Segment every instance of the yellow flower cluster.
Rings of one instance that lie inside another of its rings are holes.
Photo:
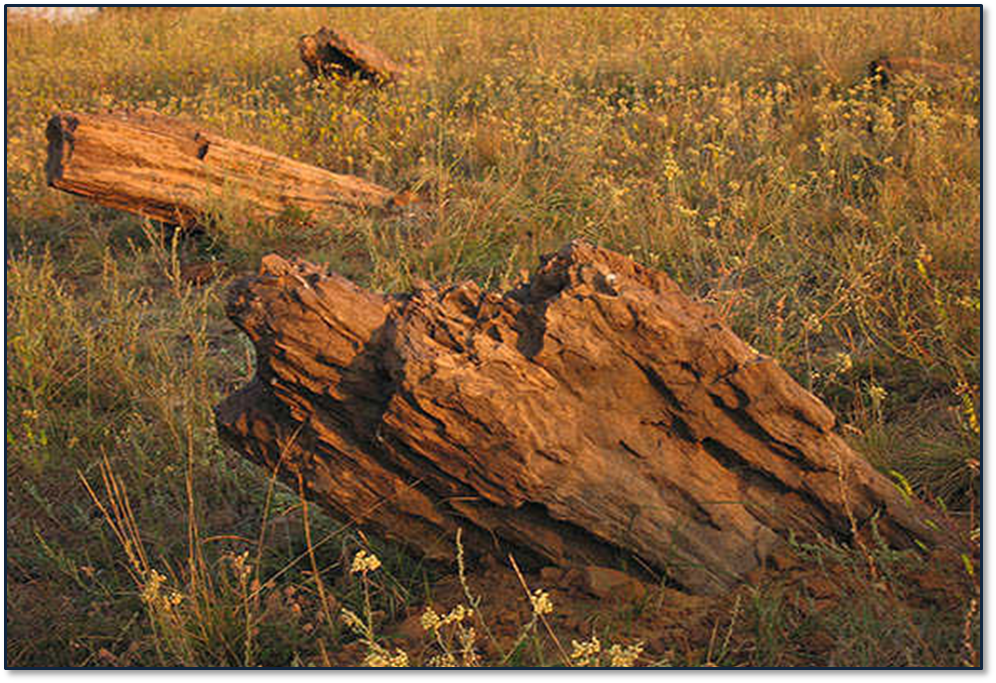
[[[572,644],[573,650],[570,656],[572,664],[579,667],[591,667],[604,666],[603,655],[601,643],[597,636],[593,636],[590,640],[579,642],[573,639]],[[604,654],[609,666],[616,668],[632,668],[643,652],[645,645],[641,642],[632,645],[624,646],[614,643]]]
[[[463,622],[464,618],[469,618],[473,616],[473,610],[465,607],[461,603],[444,616],[440,616],[431,606],[427,606],[421,618],[421,624],[424,630],[428,632],[437,632],[441,629],[451,624]]]
[[[167,579],[156,570],[152,569],[142,588],[141,595],[141,600],[152,608],[174,607],[180,604],[184,598],[181,592],[172,589],[166,590],[162,588]]]
[[[530,599],[534,613],[538,616],[553,613],[553,605],[551,600],[549,594],[541,589],[536,589],[530,597]]]
[[[381,567],[381,563],[379,559],[376,555],[370,554],[361,549],[354,557],[351,567],[350,572],[352,574],[360,573],[364,575]]]

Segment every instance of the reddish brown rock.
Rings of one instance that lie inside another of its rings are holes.
[[[646,595],[646,588],[640,581],[621,571],[608,568],[589,565],[582,570],[584,585],[586,591],[595,596],[604,599],[613,599],[626,602],[638,601]]]
[[[257,346],[256,380],[217,407],[218,428],[226,441],[296,486],[300,476],[309,494],[335,514],[396,539],[431,557],[452,559],[454,534],[462,526],[467,552],[532,555],[539,565],[612,567],[628,556],[628,566],[648,566],[689,590],[706,594],[725,591],[763,563],[789,533],[847,541],[853,531],[875,518],[882,538],[899,548],[940,543],[943,536],[924,523],[929,512],[916,501],[908,501],[836,434],[834,415],[775,363],[740,340],[706,307],[685,297],[668,277],[610,251],[575,241],[548,258],[528,282],[503,295],[482,291],[473,282],[390,297],[372,293],[314,265],[266,256],[259,275],[236,282],[229,293],[228,314]]]

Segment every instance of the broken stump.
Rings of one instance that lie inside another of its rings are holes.
[[[329,215],[334,207],[392,208],[395,195],[393,191],[357,177],[332,173],[254,146],[221,137],[195,124],[147,110],[136,110],[91,114],[65,112],[54,115],[47,126],[48,156],[46,167],[47,182],[51,186],[104,205],[168,223],[186,226],[223,201],[234,201],[251,215],[271,218],[289,210],[298,210],[317,220]]]
[[[851,449],[835,431],[835,416],[773,361],[736,337],[709,308],[684,296],[672,280],[621,255],[577,241],[548,257],[529,282],[501,296],[468,283],[392,296],[371,293],[320,267],[271,255],[264,258],[260,273],[231,286],[226,312],[256,346],[256,379],[216,407],[217,426],[223,439],[341,517],[391,537],[433,558],[452,559],[455,530],[462,526],[468,552],[522,552],[545,564],[580,566],[646,566],[663,573],[692,593],[724,592],[780,549],[786,537],[846,539],[873,521],[881,537],[898,548],[942,541],[922,504],[909,499]]]
[[[299,53],[312,78],[334,76],[350,78],[354,75],[380,83],[395,81],[404,71],[403,67],[392,60],[378,49],[360,42],[351,35],[343,31],[323,27],[314,34],[300,36],[298,43]]]

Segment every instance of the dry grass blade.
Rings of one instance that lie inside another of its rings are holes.
[[[534,606],[534,612],[542,622],[547,632],[556,646],[561,658],[562,663],[567,667],[572,667],[572,661],[564,649],[555,633],[553,631],[542,610],[538,609]],[[509,561],[528,599],[533,602],[533,593],[530,592],[528,585],[517,564],[513,555],[509,554]]]
[[[115,477],[106,454],[104,452],[99,467],[107,502],[107,506],[96,493],[82,472],[77,473],[87,492],[118,540],[129,561],[129,569],[136,584],[142,586],[150,569],[141,539],[123,484]]]

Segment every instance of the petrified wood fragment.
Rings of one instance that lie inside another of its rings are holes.
[[[489,553],[499,543],[559,565],[591,564],[609,566],[621,557],[665,572],[689,591],[723,591],[763,562],[789,532],[844,540],[874,517],[880,534],[898,547],[939,541],[918,502],[908,501],[836,434],[833,414],[770,359],[756,352],[724,326],[709,309],[685,297],[668,277],[610,251],[576,241],[546,259],[529,282],[502,296],[467,283],[400,296],[379,296],[308,263],[267,256],[258,275],[236,282],[229,293],[228,314],[257,346],[257,376],[215,410],[220,434],[244,454],[270,468],[340,516],[375,529],[433,557],[452,558],[453,533],[462,526],[470,549]]]
[[[355,176],[337,174],[249,145],[221,137],[192,123],[145,110],[93,114],[59,113],[52,117],[47,128],[48,147],[47,176],[48,185],[104,205],[169,223],[185,226],[225,199],[233,198],[252,215],[265,218],[295,208],[319,220],[337,206],[389,208],[396,193]]]
[[[957,64],[939,62],[925,58],[901,56],[881,56],[868,63],[868,76],[884,87],[889,85],[899,78],[921,78],[933,87],[943,87],[948,86],[962,78],[967,78],[973,75],[972,71],[967,67]]]
[[[298,42],[299,53],[312,78],[323,76],[337,76],[349,78],[356,74],[362,78],[381,83],[389,82],[397,79],[403,73],[403,68],[378,49],[359,41],[344,31],[324,27],[313,34],[301,36]]]

